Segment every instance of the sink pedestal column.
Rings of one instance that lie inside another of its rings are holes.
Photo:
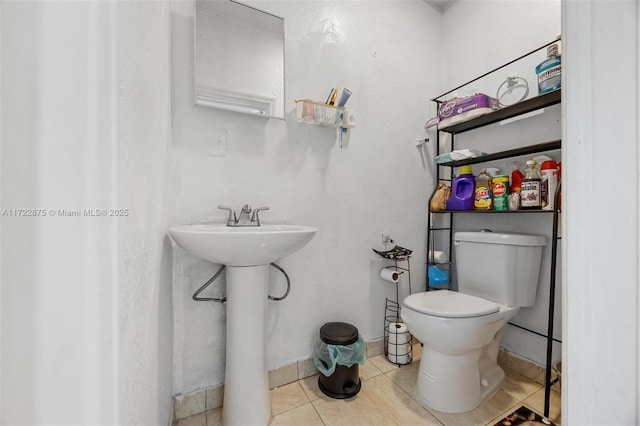
[[[265,331],[269,274],[269,265],[237,267],[226,266],[226,292],[227,296],[226,311],[226,357],[223,420],[224,426],[241,425],[268,425],[271,414],[268,374],[266,359]]]

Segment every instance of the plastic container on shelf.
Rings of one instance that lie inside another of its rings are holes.
[[[547,93],[557,89],[561,88],[561,57],[559,53],[559,49],[557,44],[554,44],[547,47],[547,58],[535,68],[538,79],[538,93],[541,94]]]
[[[492,206],[491,176],[487,172],[486,170],[482,170],[481,172],[475,179],[474,207],[478,210],[490,210]]]
[[[549,211],[554,211],[554,200],[555,194],[558,184],[558,168],[555,161],[551,160],[552,161],[544,161],[541,166],[541,182],[540,186],[542,210]]]
[[[474,178],[471,166],[462,166],[460,169],[460,175],[453,179],[451,191],[451,195],[447,201],[447,210],[473,210],[474,206],[475,178]]]
[[[504,211],[508,210],[509,184],[509,176],[504,175],[493,177],[492,182],[492,190],[493,206],[494,210],[499,211]]]
[[[557,164],[558,176],[558,183],[559,185],[561,181],[562,171],[562,162],[558,162]],[[562,195],[561,191],[558,195],[558,204],[557,208],[561,208]]]
[[[511,182],[510,193],[519,193],[521,190],[521,184],[524,177],[523,173],[518,169],[517,165],[514,165],[514,167],[511,174]]]

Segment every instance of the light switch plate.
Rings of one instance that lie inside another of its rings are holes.
[[[213,146],[210,151],[210,156],[215,156],[222,157],[227,156],[227,134],[226,130],[222,129],[220,130],[213,130],[212,133]]]

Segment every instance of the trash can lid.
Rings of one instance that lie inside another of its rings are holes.
[[[336,345],[349,345],[358,341],[358,331],[356,327],[350,324],[342,322],[331,322],[323,325],[320,330],[320,337],[324,343]]]

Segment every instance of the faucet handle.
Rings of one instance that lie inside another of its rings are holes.
[[[259,211],[269,210],[269,207],[263,206],[265,207],[259,207],[253,210],[252,216],[251,219],[251,223],[253,223],[257,225],[258,227],[260,224],[259,217],[258,215]]]
[[[222,205],[218,205],[217,208],[221,210],[225,210],[229,212],[229,214],[227,222],[227,226],[230,226],[235,224],[237,220],[236,214],[234,209],[230,207]]]

